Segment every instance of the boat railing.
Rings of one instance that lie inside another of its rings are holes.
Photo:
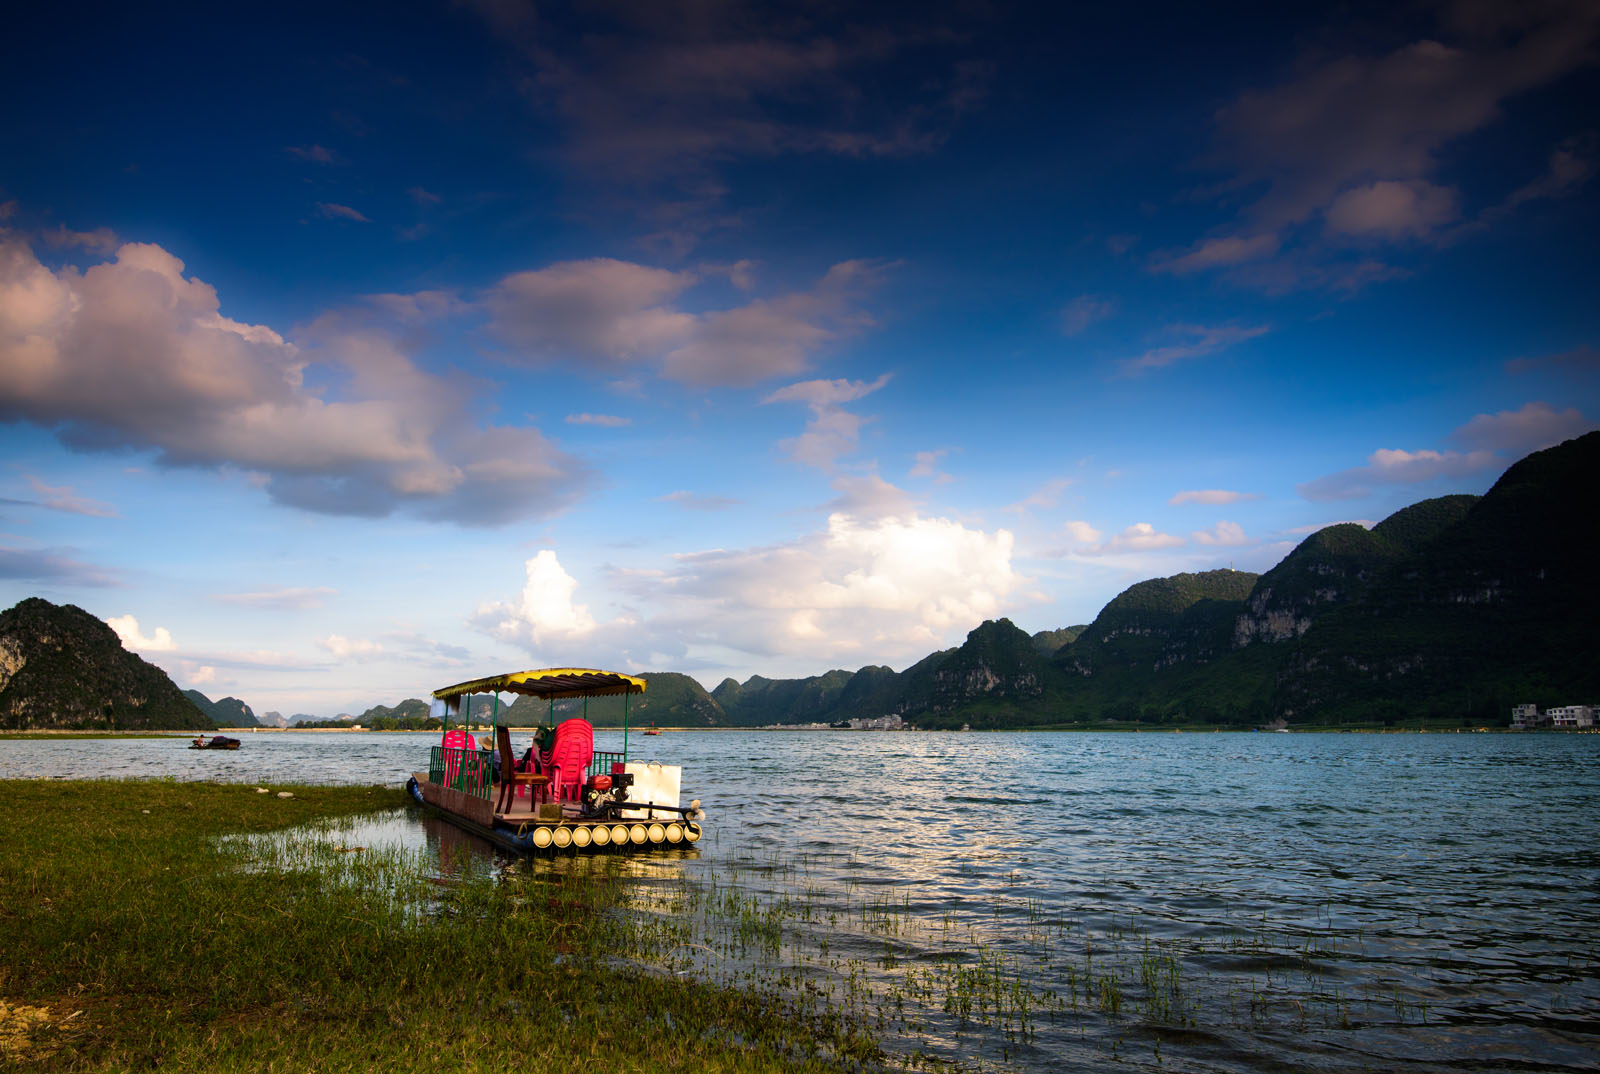
[[[433,746],[430,755],[429,780],[435,784],[451,788],[484,799],[490,798],[491,789],[491,753],[473,748],[449,748]]]
[[[590,775],[603,774],[610,774],[614,763],[623,763],[625,759],[625,754],[620,752],[601,751],[595,750],[592,755],[592,760],[587,770]]]

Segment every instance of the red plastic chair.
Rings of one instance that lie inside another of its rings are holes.
[[[547,771],[550,777],[549,792],[555,801],[576,801],[580,798],[588,767],[593,758],[593,729],[591,723],[574,717],[557,726]]]

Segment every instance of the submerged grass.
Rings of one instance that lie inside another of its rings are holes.
[[[341,845],[336,833],[260,835],[403,805],[402,792],[384,788],[294,786],[286,799],[245,786],[151,781],[99,782],[0,782],[8,822],[0,830],[0,1047],[0,1067],[43,1070],[440,1071],[594,1065],[609,1071],[777,1071],[858,1069],[879,1059],[877,1044],[848,1019],[805,1017],[771,989],[716,987],[646,971],[624,960],[636,938],[632,914],[623,913],[625,858],[574,859],[535,869],[470,868],[444,881],[430,874],[418,856]],[[752,917],[746,943],[768,946],[773,926],[747,908]]]

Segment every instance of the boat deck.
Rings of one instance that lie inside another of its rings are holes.
[[[506,812],[496,810],[497,798],[490,800],[430,782],[426,772],[416,772],[411,775],[422,801],[465,827],[514,850],[577,849],[657,845],[692,844],[700,839],[701,827],[665,811],[647,811],[647,807],[630,811],[635,816],[612,820],[583,817],[577,803],[560,803],[561,816],[539,815],[538,804],[532,797],[516,797]]]

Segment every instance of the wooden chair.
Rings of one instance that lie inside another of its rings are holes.
[[[506,814],[519,786],[528,786],[532,797],[536,800],[538,796],[538,789],[549,783],[549,776],[534,771],[518,772],[516,758],[511,745],[509,729],[500,726],[497,730],[497,744],[501,793],[496,812]]]

